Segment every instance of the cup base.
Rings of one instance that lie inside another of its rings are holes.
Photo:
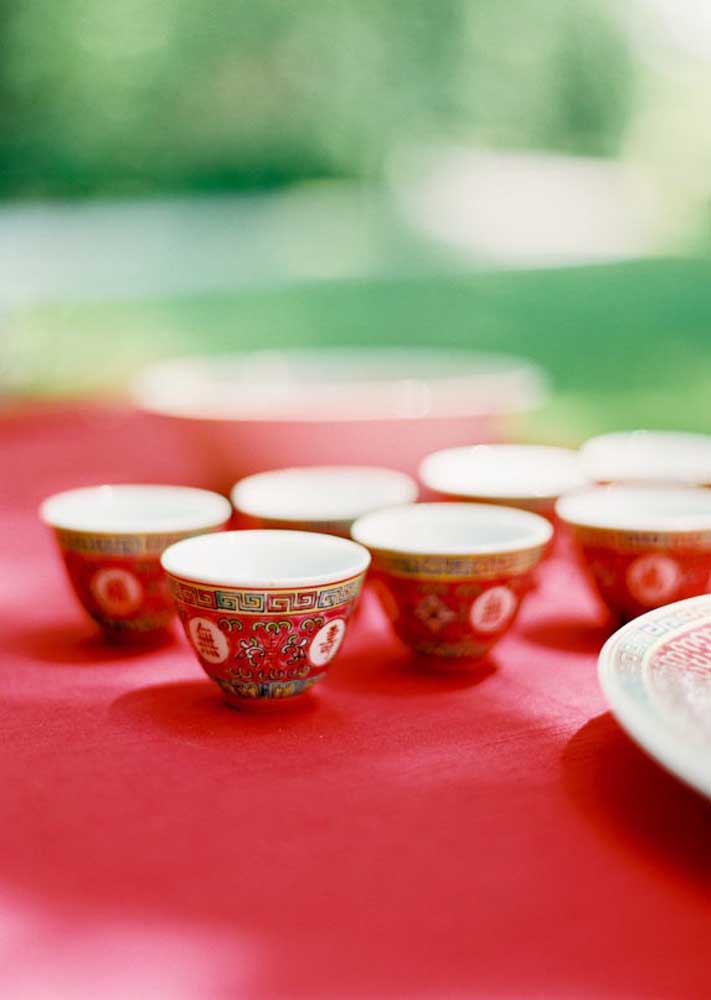
[[[169,625],[160,628],[143,631],[116,630],[100,627],[100,634],[107,643],[116,647],[144,647],[148,648],[163,645],[169,641],[174,635]]]
[[[232,709],[258,714],[294,710],[316,704],[311,690],[281,698],[242,698],[223,692],[225,703]]]
[[[436,662],[445,665],[462,666],[478,662],[489,653],[493,643],[469,642],[460,642],[416,641],[408,643],[416,656],[424,661]]]
[[[425,655],[421,653],[416,653],[414,662],[417,669],[425,672],[438,673],[470,673],[479,670],[486,665],[488,652],[474,656],[441,656]]]

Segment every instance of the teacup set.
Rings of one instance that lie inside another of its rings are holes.
[[[293,703],[323,677],[340,648],[367,575],[399,639],[433,664],[464,665],[485,655],[511,625],[562,522],[573,537],[602,598],[622,619],[708,590],[711,576],[711,489],[711,437],[635,431],[593,439],[579,451],[532,445],[478,445],[435,452],[420,464],[420,480],[437,501],[419,503],[417,483],[404,473],[376,467],[338,466],[276,470],[247,477],[236,484],[231,494],[239,530],[228,530],[234,513],[228,500],[216,492],[179,486],[127,485],[87,487],[54,495],[43,502],[39,515],[53,528],[71,583],[81,603],[111,640],[147,642],[161,637],[176,611],[200,664],[232,706],[251,707]],[[648,471],[640,453],[651,455]]]

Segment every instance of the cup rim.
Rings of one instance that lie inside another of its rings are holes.
[[[604,483],[637,484],[675,484],[681,486],[698,486],[711,484],[711,435],[695,432],[671,430],[632,429],[599,434],[585,441],[580,450],[581,467],[590,480]]]
[[[195,536],[175,543],[167,548],[160,557],[163,568],[171,577],[190,582],[225,588],[271,590],[305,588],[349,580],[364,573],[371,562],[370,552],[355,541],[324,533],[274,529],[250,529]],[[321,572],[303,573],[289,573],[242,571],[230,568],[218,569],[218,559],[224,560],[226,551],[233,548],[238,556],[240,547],[244,558],[249,554],[266,566],[285,562],[291,551],[291,558],[308,558],[308,553],[316,561],[318,557],[331,563],[331,567]]]
[[[514,553],[544,546],[552,538],[553,528],[548,520],[535,513],[507,506],[461,502],[434,502],[393,506],[367,514],[356,520],[350,532],[355,540],[373,551],[422,556],[456,556],[464,557]],[[511,529],[511,540],[477,541],[463,538],[461,543],[443,542],[428,544],[422,537],[422,529],[429,522],[432,527],[460,517],[464,528],[485,528],[497,524]],[[402,542],[398,540],[393,525],[409,527]],[[419,537],[414,536],[416,528],[420,528]],[[412,523],[408,526],[404,524],[408,520]]]
[[[122,483],[85,486],[59,492],[46,498],[39,507],[39,517],[46,524],[56,529],[99,535],[123,536],[130,535],[159,535],[215,528],[229,521],[232,511],[229,501],[221,494],[200,488],[163,484]],[[132,519],[120,516],[115,509],[111,517],[111,500],[122,501],[129,508],[135,503],[136,511]],[[169,513],[161,514],[160,505],[170,503],[172,507]],[[97,505],[106,511],[97,510]]]
[[[298,466],[260,472],[244,477],[233,485],[230,495],[235,510],[247,516],[294,523],[351,522],[364,513],[397,503],[412,502],[417,498],[418,491],[415,479],[403,472],[385,467],[368,465]],[[356,493],[359,485],[367,487],[359,498]]]
[[[610,485],[594,487],[559,499],[556,504],[556,513],[560,520],[572,526],[632,533],[688,534],[711,530],[711,490],[692,486],[675,486]],[[689,509],[684,511],[685,503]]]
[[[578,466],[578,453],[574,450],[552,445],[495,443],[454,447],[438,450],[426,456],[419,466],[418,473],[420,481],[428,488],[442,494],[464,497],[487,497],[504,500],[554,500],[563,494],[586,486],[589,482]],[[485,470],[483,484],[478,487],[469,480],[469,471],[462,468],[467,458],[473,463],[480,459],[486,462],[488,458],[496,458],[493,481],[490,470]],[[558,470],[551,476],[537,479],[543,486],[536,487],[533,460],[536,455],[541,464],[558,465]],[[529,485],[524,488],[521,483],[512,483],[512,473],[518,473],[521,479],[528,473]],[[492,484],[498,471],[504,469],[507,473],[496,487]],[[521,469],[524,462],[529,468]]]

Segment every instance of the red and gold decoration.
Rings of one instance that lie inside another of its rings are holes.
[[[526,594],[531,589],[533,571],[546,547],[542,545],[527,550],[491,555],[462,557],[458,556],[410,555],[373,550],[373,585],[398,636],[418,653],[429,656],[469,659],[484,656],[511,625]]]
[[[364,573],[350,579],[318,587],[248,590],[210,587],[170,576],[170,587],[186,634],[205,672],[220,687],[228,703],[246,706],[303,695],[326,674],[328,667],[340,648],[362,585]]]
[[[109,534],[60,529],[53,529],[72,586],[83,607],[112,640],[130,642],[148,640],[159,637],[174,618],[175,607],[160,560],[161,553],[171,544],[201,532]]]
[[[711,575],[711,531],[697,532],[637,532],[570,525],[585,564],[603,600],[620,619],[627,620],[653,608],[708,592]]]

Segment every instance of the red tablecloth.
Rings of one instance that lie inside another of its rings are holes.
[[[36,503],[48,492],[75,484],[126,480],[195,482],[190,471],[136,415],[77,409],[8,416],[0,423],[2,454],[2,614],[0,992],[3,998],[255,997],[700,998],[710,994],[711,815],[708,804],[664,773],[632,744],[607,713],[595,676],[596,655],[610,625],[573,565],[558,557],[549,562],[512,635],[502,641],[491,660],[470,676],[437,676],[416,670],[369,597],[313,710],[253,717],[226,708],[179,636],[159,650],[131,655],[104,646],[74,602],[45,529],[36,521]]]

